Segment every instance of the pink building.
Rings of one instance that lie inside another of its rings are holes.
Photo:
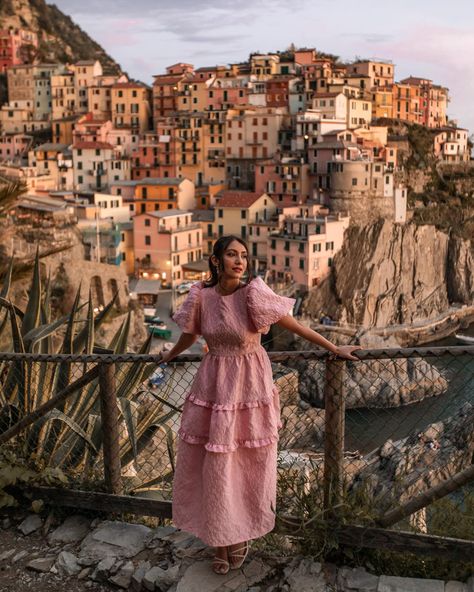
[[[335,253],[341,248],[345,231],[348,227],[350,219],[338,214],[334,216],[329,214],[329,210],[318,204],[306,204],[302,206],[283,208],[283,212],[280,216],[279,229],[269,233],[267,247],[267,268],[273,281],[284,281],[295,284],[302,290],[308,290],[316,285],[329,273]]]
[[[136,215],[133,219],[133,234],[136,269],[137,276],[149,279],[160,279],[163,285],[177,285],[185,279],[182,265],[193,262],[199,262],[202,258],[202,228],[200,222],[192,222],[192,212],[174,209],[170,210],[152,212]]]
[[[7,30],[0,30],[0,72],[6,72],[6,69],[13,66],[31,63],[38,46],[38,39],[35,33],[22,29],[15,29],[11,28]]]
[[[237,105],[244,105],[248,103],[248,90],[246,82],[243,78],[235,77],[217,77],[210,85],[208,89],[208,109],[212,111],[221,110],[226,110]]]
[[[470,161],[470,152],[468,140],[468,129],[446,126],[446,127],[438,129],[434,136],[434,153],[441,161],[456,163]]]
[[[309,166],[299,158],[288,156],[277,159],[261,162],[255,167],[255,189],[256,193],[267,193],[273,200],[278,207],[290,206],[299,203],[305,203],[312,195],[311,181],[309,175]]]
[[[23,161],[27,162],[28,156],[28,150],[32,142],[32,136],[24,134],[2,134],[0,137],[0,161],[9,161],[18,164],[23,164]]]
[[[138,180],[150,177],[154,177],[173,178],[178,176],[178,163],[177,146],[178,140],[176,127],[172,125],[168,118],[158,118],[156,131],[146,133],[140,136],[137,148],[134,151],[132,157],[132,179]]]

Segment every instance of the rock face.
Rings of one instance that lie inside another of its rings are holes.
[[[37,33],[40,47],[37,59],[43,62],[57,62],[64,63],[87,59],[99,59],[107,71],[116,73],[121,71],[119,65],[105,52],[103,48],[94,41],[76,24],[53,4],[48,4],[43,0],[3,0],[0,6],[0,20],[1,28],[6,29],[11,26],[15,28],[26,28]]]
[[[474,265],[471,242],[458,239],[449,239],[448,235],[437,230],[432,226],[400,225],[380,220],[373,224],[365,226],[351,226],[347,231],[342,249],[335,255],[332,274],[322,282],[318,288],[310,292],[303,306],[303,313],[319,318],[322,312],[344,324],[356,325],[362,328],[385,327],[396,324],[408,324],[432,318],[446,310],[452,301],[471,305],[474,293]]]
[[[380,360],[369,360],[362,363],[347,362],[345,380],[345,400],[346,408],[387,408],[414,403],[428,397],[441,395],[446,390],[448,383],[446,379],[438,369],[422,359],[410,359]],[[299,392],[302,399],[315,407],[324,408],[325,363],[321,361],[296,360],[287,363],[299,371]]]
[[[368,487],[370,494],[377,498],[383,506],[389,506],[393,503],[397,504],[447,479],[463,469],[471,465],[474,451],[474,407],[469,403],[465,403],[458,413],[445,421],[431,424],[424,431],[413,433],[409,437],[396,441],[389,440],[363,460],[363,467],[355,476],[353,487]]]
[[[449,243],[447,273],[447,279],[448,297],[450,301],[468,303],[474,301],[474,258],[471,244],[454,236]]]

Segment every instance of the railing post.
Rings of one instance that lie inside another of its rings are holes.
[[[325,404],[325,434],[324,457],[324,510],[329,510],[341,501],[343,484],[344,439],[345,427],[345,411],[344,388],[345,362],[341,360],[326,359]]]
[[[99,382],[102,435],[103,443],[104,471],[104,476],[107,489],[109,493],[118,494],[122,493],[121,467],[120,456],[118,414],[118,409],[115,385],[115,364],[100,362],[99,365]]]

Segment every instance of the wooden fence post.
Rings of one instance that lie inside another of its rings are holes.
[[[101,411],[104,466],[104,474],[106,486],[109,493],[118,494],[122,493],[121,467],[120,456],[118,414],[118,410],[115,383],[115,365],[112,363],[99,363],[99,370],[100,407]]]
[[[325,434],[324,457],[324,510],[328,510],[341,501],[343,484],[344,441],[345,425],[345,411],[344,388],[345,362],[341,360],[326,359],[325,401]]]

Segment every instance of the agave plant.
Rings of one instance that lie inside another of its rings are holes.
[[[50,282],[43,283],[40,272],[39,256],[37,254],[27,307],[23,312],[8,299],[13,266],[12,261],[0,294],[0,337],[6,334],[10,325],[10,352],[56,354],[91,354],[99,351],[95,344],[95,332],[106,320],[115,304],[116,296],[95,317],[90,290],[87,302],[81,303],[81,288],[79,287],[70,313],[55,320],[51,319]],[[23,448],[22,452],[42,465],[59,467],[73,474],[87,474],[93,469],[100,468],[103,461],[102,450],[102,435],[98,379],[95,379],[28,427],[22,433],[20,443]],[[132,462],[147,445],[158,430],[164,430],[167,435],[167,442],[172,468],[172,431],[168,425],[178,410],[169,405],[165,413],[166,391],[153,405],[141,406],[139,401],[143,391],[142,385],[154,370],[154,363],[115,363],[115,381],[121,421],[120,450],[122,467]],[[51,363],[16,360],[12,362],[0,362],[0,433],[57,394],[86,371],[88,365],[63,361]],[[131,322],[130,311],[108,346],[107,352],[113,354],[125,354]],[[150,353],[151,335],[140,349],[140,353]]]

